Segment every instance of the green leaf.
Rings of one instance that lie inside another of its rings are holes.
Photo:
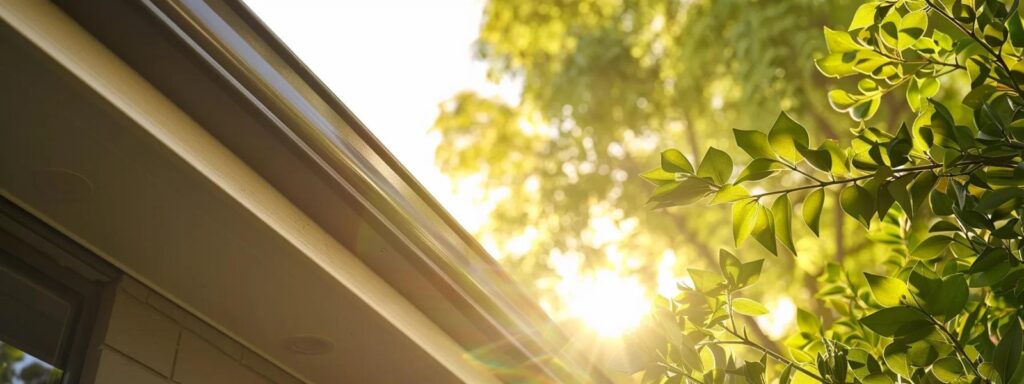
[[[850,216],[858,221],[866,228],[870,227],[870,222],[875,212],[873,200],[869,191],[863,187],[853,184],[843,189],[840,196],[840,204],[842,209]]]
[[[703,370],[703,363],[694,344],[689,337],[679,332],[678,324],[669,317],[665,316],[657,316],[661,323],[663,332],[667,335],[672,348],[678,353],[678,357],[685,366],[698,371]]]
[[[875,81],[870,78],[864,78],[857,82],[857,89],[865,96],[873,96],[878,93],[880,89],[878,85]]]
[[[669,149],[661,152],[661,168],[668,172],[679,172],[693,174],[694,170],[688,159],[677,149]]]
[[[759,259],[751,262],[744,263],[733,254],[722,248],[719,255],[719,266],[726,280],[733,291],[738,290],[753,284],[758,280],[763,263],[763,259]]]
[[[869,26],[874,24],[876,11],[879,4],[876,2],[870,2],[859,5],[849,26],[849,30],[851,31]]]
[[[952,241],[951,237],[944,235],[935,235],[926,239],[916,246],[911,253],[912,257],[923,260],[929,260],[939,256],[942,252],[946,250],[949,245]]]
[[[1014,375],[1004,383],[1008,384],[1024,384],[1024,369],[1016,369]],[[1022,357],[1021,361],[1018,362],[1018,367],[1024,365],[1024,357]]]
[[[983,28],[982,35],[984,41],[991,46],[998,47],[1003,45],[1007,37],[1007,31],[1006,26],[1000,23],[990,23]]]
[[[676,177],[674,173],[667,172],[660,168],[655,168],[640,174],[640,177],[656,185],[667,184],[665,183],[677,181]]]
[[[976,210],[983,213],[989,213],[1012,199],[1024,197],[1024,189],[1012,187],[988,191],[987,191],[981,196],[975,209]]]
[[[829,77],[840,78],[852,75],[857,74],[858,70],[854,66],[853,61],[846,60],[847,54],[835,53],[815,60],[815,65],[822,74]]]
[[[855,121],[864,121],[870,119],[877,111],[881,103],[881,94],[877,94],[870,97],[864,98],[849,109],[849,114]]]
[[[645,370],[644,374],[641,379],[641,384],[653,384],[660,383],[662,378],[666,375],[667,369],[665,366],[658,364],[652,364]]]
[[[979,110],[997,90],[995,87],[989,84],[982,84],[973,89],[963,98],[962,103],[967,106],[975,110]]]
[[[865,49],[853,39],[849,32],[845,31],[839,31],[833,30],[827,27],[824,27],[824,34],[826,42],[826,45],[830,53],[845,53]]]
[[[733,129],[734,135],[737,145],[747,153],[753,159],[769,158],[774,158],[774,154],[768,141],[768,136],[763,132],[752,130],[745,130]]]
[[[904,206],[904,210],[908,212],[913,212],[927,199],[928,195],[935,186],[937,179],[936,175],[930,171],[926,171],[920,173],[909,186],[909,195],[911,202],[911,206],[908,211]]]
[[[792,364],[788,364],[783,370],[780,375],[778,384],[790,384],[792,379],[792,372],[793,374]]]
[[[1010,261],[1011,256],[1005,248],[989,248],[981,253],[972,264],[968,271],[970,275],[969,287],[985,287],[994,285],[1002,281],[1008,274],[1011,266]]]
[[[1021,326],[1016,314],[1010,317],[1008,326],[1004,328],[999,342],[996,346],[993,357],[993,367],[1000,377],[1004,377],[1009,378],[1014,376],[1014,372],[1017,370],[1024,347],[1024,337]]]
[[[887,367],[895,373],[903,377],[911,377],[911,368],[907,359],[907,346],[901,343],[891,343],[884,348],[883,357]]]
[[[925,78],[917,80],[919,88],[920,88],[921,96],[926,99],[930,98],[936,95],[939,89],[940,85],[939,81],[935,78],[931,77],[925,77]]]
[[[967,210],[963,211],[960,211],[957,217],[961,223],[973,228],[980,229],[986,229],[990,231],[994,230],[994,226],[991,221],[984,215],[978,212],[971,210]]]
[[[785,112],[781,112],[768,135],[768,140],[774,152],[784,159],[792,163],[796,163],[803,159],[800,150],[808,148],[809,138],[805,128],[791,119]]]
[[[657,187],[648,202],[658,203],[660,207],[690,204],[704,197],[707,193],[711,191],[707,183],[694,179],[688,179],[678,182],[668,182]]]
[[[919,112],[921,107],[922,99],[922,94],[919,82],[915,79],[910,80],[908,85],[906,89],[906,98],[911,110],[915,112]]]
[[[808,194],[804,200],[802,210],[802,214],[804,221],[814,234],[818,237],[820,224],[821,214],[824,202],[824,189],[816,189]]]
[[[734,240],[737,247],[743,243],[752,232],[754,227],[757,222],[759,211],[758,209],[759,205],[755,200],[751,200],[732,205],[732,223]]]
[[[739,270],[736,283],[736,287],[739,289],[752,285],[758,280],[761,272],[764,260],[761,259],[741,264]]]
[[[706,294],[712,294],[718,292],[725,287],[726,282],[722,275],[715,272],[696,269],[687,269],[688,272],[696,290],[699,292]]]
[[[931,117],[931,123],[934,125],[938,125],[943,126],[943,128],[951,129],[955,124],[955,120],[951,113],[945,105],[933,99],[929,99],[929,104],[934,108],[934,112]]]
[[[741,368],[746,383],[753,384],[765,384],[764,376],[765,368],[765,362],[746,362]]]
[[[1012,14],[1007,23],[1009,39],[1013,47],[1020,49],[1024,48],[1024,26],[1022,26],[1021,17],[1017,14]]]
[[[832,158],[831,163],[832,165],[831,172],[833,176],[843,176],[850,172],[847,166],[847,158],[845,153],[836,140],[832,140],[830,139],[823,142],[819,148],[828,151]]]
[[[841,59],[845,62],[852,62],[853,70],[857,73],[859,73],[877,78],[884,78],[894,73],[888,73],[895,70],[894,65],[890,59],[872,50],[864,50],[855,52],[845,53]],[[885,76],[877,76],[879,75],[887,75]]]
[[[959,272],[941,279],[937,286],[930,290],[927,295],[922,297],[923,301],[922,306],[929,314],[936,316],[943,316],[950,318],[957,315],[965,308],[969,295],[969,289],[965,276]]]
[[[776,230],[773,215],[769,209],[758,203],[757,208],[758,212],[756,220],[752,230],[752,235],[754,239],[773,255],[777,255],[776,240],[775,234]]]
[[[846,112],[857,103],[858,99],[854,98],[849,92],[841,89],[836,89],[828,91],[827,97],[831,106],[838,112]]]
[[[810,354],[799,349],[792,348],[788,348],[788,352],[789,352],[791,356],[793,361],[800,363],[810,363],[814,361],[814,356],[810,355]]]
[[[879,36],[884,44],[890,47],[898,47],[899,28],[901,19],[899,12],[889,12],[881,21],[879,28]]]
[[[744,187],[735,185],[725,185],[717,192],[711,202],[712,205],[737,201],[750,197],[749,192]]]
[[[760,180],[775,174],[778,170],[782,168],[781,164],[775,160],[764,158],[758,158],[750,162],[739,174],[735,182],[737,184],[743,182]]]
[[[887,147],[890,165],[893,167],[898,167],[910,162],[909,154],[913,149],[913,139],[906,124],[902,124],[896,135],[888,144]]]
[[[776,199],[772,206],[772,215],[774,219],[775,233],[776,237],[782,245],[788,249],[792,253],[796,255],[795,245],[793,241],[792,226],[792,213],[793,211],[791,202],[787,194],[783,194]]]
[[[884,188],[880,186],[875,188],[876,194],[876,211],[880,221],[885,219],[886,216],[891,209],[894,204],[895,200],[888,191]]]
[[[929,202],[932,211],[935,215],[944,216],[952,215],[954,213],[953,208],[953,201],[947,194],[940,192],[937,188],[930,193]]]
[[[863,380],[863,384],[894,384],[893,379],[887,374],[882,372],[878,372],[867,375]]]
[[[731,177],[733,169],[733,165],[731,157],[725,152],[713,147],[708,149],[697,170],[696,176],[709,178],[719,185],[727,183]]]
[[[890,337],[896,335],[898,328],[906,326],[912,326],[919,323],[929,323],[928,318],[917,310],[904,306],[885,308],[868,315],[859,322],[879,335]]]
[[[900,22],[898,34],[898,39],[897,48],[901,51],[910,47],[922,37],[927,29],[928,23],[928,17],[926,12],[922,10],[918,10],[905,15]]]
[[[736,312],[745,315],[754,317],[768,314],[769,310],[765,306],[758,302],[747,298],[737,298],[732,300],[732,309]]]
[[[958,232],[962,229],[955,224],[947,221],[938,221],[929,228],[929,232],[933,233],[942,232]]]
[[[831,172],[832,168],[832,155],[827,149],[806,149],[801,151],[801,153],[812,166],[817,169],[826,172]]]
[[[663,184],[657,187],[652,194],[649,201],[654,202],[671,201],[671,195],[677,191],[681,189],[682,182],[678,181]]]
[[[884,353],[887,363],[892,368],[891,363],[899,363],[901,369],[905,368],[911,370],[918,367],[927,367],[936,361],[938,357],[950,354],[953,349],[935,327],[930,324],[918,322],[901,327],[897,330],[897,334],[892,343],[887,346]]]
[[[952,38],[948,35],[938,30],[933,30],[933,38],[938,46],[942,49],[947,51],[952,50],[954,46],[954,42]]]
[[[965,371],[962,363],[958,357],[954,356],[946,356],[936,361],[932,366],[932,372],[941,382],[946,383],[952,382],[963,376]]]
[[[854,375],[854,376],[867,384],[868,378],[873,374],[879,374],[883,372],[881,366],[876,358],[865,350],[860,348],[853,348],[848,351],[847,358],[850,368]],[[891,384],[891,380],[890,382],[886,382],[886,384]]]
[[[740,259],[730,252],[724,249],[720,249],[719,254],[719,266],[722,273],[727,282],[732,286],[736,286],[742,262]]]
[[[818,335],[821,331],[821,322],[818,316],[805,310],[798,308],[797,311],[797,321],[798,329],[803,333],[810,335]]]
[[[897,204],[901,207],[908,217],[914,217],[914,207],[910,195],[908,185],[914,180],[914,176],[911,173],[900,177],[890,182],[886,187],[890,194],[894,199]]]
[[[906,283],[901,280],[890,277],[864,273],[866,279],[873,295],[878,303],[886,307],[894,307],[900,305],[900,300],[909,292]]]

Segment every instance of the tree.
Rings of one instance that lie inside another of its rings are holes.
[[[529,233],[532,247],[521,255],[503,256],[502,262],[534,295],[557,310],[561,305],[553,288],[556,278],[550,260],[551,253],[579,255],[588,269],[611,268],[639,275],[652,289],[663,249],[673,249],[686,264],[716,265],[714,245],[729,239],[716,229],[728,224],[729,212],[718,207],[698,211],[681,207],[679,214],[665,215],[647,210],[643,202],[649,190],[630,179],[658,156],[657,143],[686,142],[685,152],[694,157],[704,145],[718,145],[730,151],[730,128],[751,126],[765,115],[775,116],[782,108],[797,112],[794,117],[813,122],[823,130],[810,132],[817,137],[837,138],[847,120],[833,111],[825,99],[804,96],[827,93],[827,83],[810,60],[793,60],[827,53],[819,34],[821,26],[846,22],[843,10],[854,10],[855,1],[780,1],[714,0],[683,2],[675,0],[569,0],[554,2],[495,0],[488,3],[479,45],[480,57],[490,63],[493,78],[518,77],[525,84],[519,104],[511,105],[470,93],[460,94],[443,106],[435,128],[444,136],[436,157],[443,171],[457,177],[481,175],[488,190],[506,196],[483,232],[501,246]],[[770,279],[775,291],[801,290],[800,295],[808,297],[814,293],[823,262],[807,257],[805,269],[780,264],[765,272],[787,278]],[[822,228],[836,241],[830,244],[812,243],[821,253],[870,252],[862,243],[851,241],[858,230],[837,215],[840,224]],[[900,98],[880,105],[881,113],[897,121],[911,112]],[[627,234],[621,238],[605,239],[593,228],[614,225]],[[805,270],[810,271],[806,278],[788,279]]]
[[[14,366],[24,358],[23,352],[1,342],[0,343],[0,381],[5,383],[12,382],[17,373]]]
[[[645,382],[765,382],[775,376],[780,382],[803,381],[830,383],[867,382],[1024,383],[1020,310],[1024,294],[1024,269],[1022,265],[1024,192],[1024,94],[1021,90],[1024,31],[1017,1],[903,0],[864,3],[854,13],[847,31],[825,29],[829,54],[815,60],[822,73],[832,77],[858,79],[855,91],[833,90],[827,95],[833,107],[858,121],[848,146],[826,140],[814,146],[803,126],[782,112],[767,133],[735,130],[735,141],[751,159],[735,177],[730,154],[712,147],[695,167],[679,150],[664,150],[660,166],[642,175],[657,186],[650,200],[659,208],[705,201],[732,206],[732,234],[737,245],[750,240],[773,254],[793,246],[794,221],[802,221],[809,231],[818,235],[827,189],[839,189],[838,209],[872,231],[874,240],[888,248],[884,265],[858,270],[829,264],[816,297],[833,312],[835,320],[826,325],[813,313],[798,311],[799,332],[787,340],[788,352],[777,353],[751,339],[735,318],[765,315],[767,308],[739,293],[758,279],[764,260],[746,261],[723,249],[716,270],[690,270],[694,284],[677,297],[663,300],[650,324],[635,339],[638,350],[646,361]],[[889,132],[869,124],[883,98],[899,89],[917,116],[911,122]],[[971,83],[967,95],[943,102],[932,98],[958,82],[950,76],[961,76]],[[783,188],[764,186],[764,180],[787,175],[806,180]]]
[[[8,344],[0,342],[0,383],[12,383],[17,382],[27,384],[40,384],[57,383],[61,382],[63,374],[61,370],[46,365],[40,361],[36,360],[22,351]]]

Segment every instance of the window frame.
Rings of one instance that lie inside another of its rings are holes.
[[[72,306],[62,343],[55,360],[51,364],[64,371],[61,383],[91,382],[88,378],[94,378],[99,358],[99,346],[102,342],[105,319],[109,317],[117,282],[121,275],[120,271],[80,244],[4,197],[0,194],[0,248],[5,251],[0,257],[0,263],[6,268],[67,300]]]

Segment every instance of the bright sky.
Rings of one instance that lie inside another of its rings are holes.
[[[367,126],[442,204],[471,232],[475,232],[488,217],[490,209],[471,180],[460,182],[457,195],[453,190],[453,184],[435,165],[434,152],[440,140],[440,134],[428,132],[439,112],[438,105],[463,90],[472,90],[488,96],[499,96],[508,101],[517,101],[520,85],[512,83],[496,85],[485,80],[486,64],[473,59],[473,43],[478,36],[485,0],[387,0],[377,1],[355,0],[244,0],[259,16]]]

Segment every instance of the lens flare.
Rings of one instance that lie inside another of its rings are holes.
[[[589,277],[583,278],[574,287],[572,296],[568,304],[568,311],[571,316],[581,321],[601,337],[612,338],[620,336],[639,325],[643,318],[648,312],[650,305],[643,288],[635,279],[623,277],[611,271],[600,271]]]

